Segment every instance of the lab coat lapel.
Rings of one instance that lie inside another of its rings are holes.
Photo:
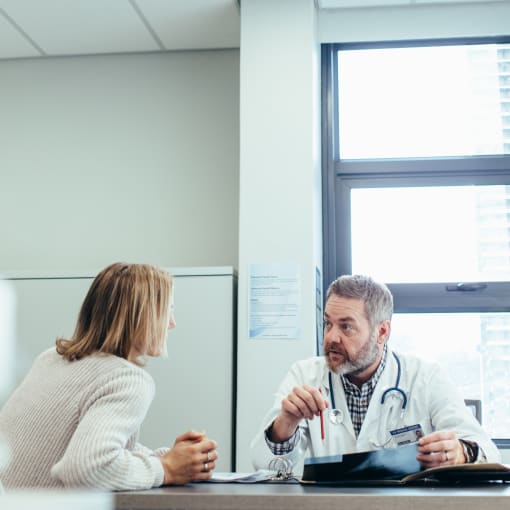
[[[389,430],[380,430],[387,427],[387,417],[394,405],[401,405],[398,399],[389,398],[385,400],[385,404],[381,406],[381,400],[383,392],[394,385],[397,375],[397,367],[392,352],[388,349],[385,368],[378,382],[371,398],[367,413],[358,437],[358,441],[363,448],[374,449],[374,443],[379,441],[388,434]],[[381,438],[376,441],[375,438]]]
[[[352,438],[355,442],[355,434],[349,410],[347,404],[343,387],[339,375],[331,372],[331,380],[333,388],[335,404],[335,408],[341,411],[342,415],[342,425],[336,425],[332,424],[329,418],[329,412],[332,408],[332,400],[329,385],[329,370],[326,366],[322,383],[323,391],[328,397],[330,407],[327,413],[327,427],[331,432],[333,436],[334,430],[340,427],[344,427],[345,430]]]

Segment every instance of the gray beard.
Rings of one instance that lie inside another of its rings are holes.
[[[375,330],[371,333],[370,337],[356,357],[352,362],[348,360],[334,370],[337,375],[356,375],[362,372],[372,365],[376,360],[379,354],[379,352],[376,341],[376,332]]]

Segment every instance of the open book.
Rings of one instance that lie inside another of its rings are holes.
[[[510,481],[510,466],[495,463],[475,464],[467,464],[423,469],[416,459],[417,449],[416,443],[394,448],[349,454],[341,456],[312,458],[305,460],[303,475],[300,481],[304,483],[335,485],[403,485],[413,483],[474,483],[494,481]]]
[[[505,481],[510,482],[510,466],[497,463],[482,463],[478,464],[464,464],[452,466],[443,466],[427,469],[407,475],[400,480],[401,483],[410,483],[416,481],[427,481],[457,483],[469,483],[490,482]]]

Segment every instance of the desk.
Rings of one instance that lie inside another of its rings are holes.
[[[198,483],[180,487],[166,487],[144,491],[118,492],[115,496],[115,510],[307,510],[500,510],[508,510],[510,506],[510,484],[501,484],[453,488],[439,487],[386,487],[340,488],[303,486],[291,483],[226,484],[206,483]]]

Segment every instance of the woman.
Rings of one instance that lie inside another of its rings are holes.
[[[115,263],[104,269],[94,280],[82,305],[72,339],[57,339],[56,346],[39,355],[28,374],[0,412],[0,431],[11,451],[11,462],[0,474],[0,478],[6,488],[94,487],[115,490],[145,489],[166,484],[183,484],[195,480],[209,480],[217,458],[216,443],[201,433],[189,431],[177,437],[172,448],[163,448],[153,451],[137,443],[138,432],[154,395],[154,380],[141,366],[140,358],[144,356],[159,356],[166,351],[166,332],[175,326],[172,310],[172,280],[169,274],[153,266],[138,264]]]

